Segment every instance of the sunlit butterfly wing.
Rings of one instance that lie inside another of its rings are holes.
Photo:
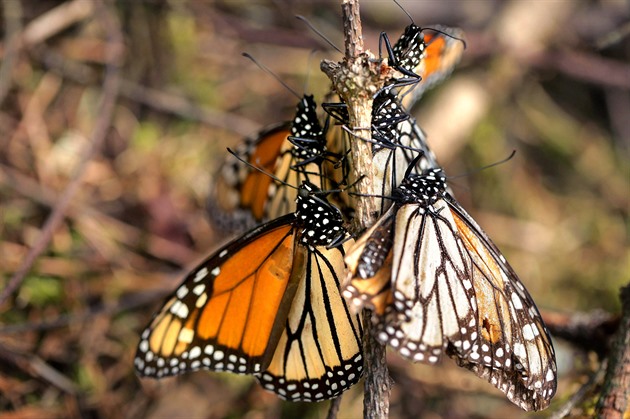
[[[352,294],[355,304],[361,304],[361,296],[356,295],[363,271],[373,275],[376,269],[389,269],[387,259],[391,253],[391,281],[392,303],[384,309],[386,315],[374,317],[378,340],[392,346],[403,356],[416,362],[437,363],[444,353],[455,359],[459,365],[471,370],[504,392],[511,401],[526,410],[538,410],[546,407],[556,391],[556,368],[554,352],[550,337],[533,300],[503,256],[483,231],[448,192],[443,173],[440,169],[429,169],[420,174],[409,174],[394,192],[395,204],[367,233],[372,236],[366,240],[360,238],[357,244],[368,244],[386,231],[392,231],[392,240],[380,240],[381,246],[376,253],[366,246],[349,250],[354,260],[348,261],[349,266],[357,265],[343,293]]]
[[[293,267],[298,268],[304,257],[301,247],[296,247],[295,215],[290,214],[252,230],[224,247],[193,270],[164,304],[142,335],[135,361],[136,369],[140,375],[160,378],[205,368],[217,371],[229,371],[249,374],[259,372],[268,364],[278,341],[299,279],[291,274]]]
[[[340,213],[324,199],[317,196],[319,188],[305,182],[300,189],[296,212],[267,223],[247,233],[221,249],[191,272],[158,312],[142,334],[135,360],[136,369],[140,375],[158,378],[203,369],[257,375],[264,387],[289,400],[316,401],[334,397],[358,381],[362,372],[361,327],[358,317],[351,314],[339,291],[340,278],[345,275],[344,248],[329,248],[346,235]]]
[[[214,224],[218,229],[228,232],[245,230],[263,222],[293,212],[295,208],[296,188],[305,180],[319,187],[322,187],[322,161],[330,155],[326,150],[325,131],[319,122],[316,112],[316,104],[312,96],[306,95],[298,102],[296,113],[292,122],[280,124],[262,132],[254,139],[248,140],[237,150],[237,154],[252,165],[276,176],[282,183],[275,181],[264,173],[244,164],[230,154],[217,175],[214,187],[208,199],[208,210]]]
[[[361,350],[361,341],[362,331],[358,317],[351,313],[340,292],[339,287],[345,271],[337,267],[344,266],[342,249],[320,247],[309,252],[306,264],[286,325],[285,332],[281,338],[271,363],[258,379],[264,387],[277,393],[287,400],[316,401],[335,397],[356,382],[361,376],[363,365]],[[352,243],[346,242],[345,248]]]

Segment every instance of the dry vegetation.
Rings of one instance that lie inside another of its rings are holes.
[[[131,364],[139,334],[162,297],[174,288],[185,269],[227,240],[214,234],[203,209],[212,176],[226,149],[263,126],[290,118],[296,99],[240,55],[247,50],[299,91],[308,90],[321,102],[330,85],[317,68],[320,58],[340,59],[336,52],[310,52],[326,44],[292,16],[301,14],[339,45],[342,38],[339,8],[335,1],[292,2],[287,0],[247,2],[165,1],[128,2],[5,0],[1,5],[0,98],[0,288],[8,298],[0,304],[0,409],[6,417],[292,417],[298,414],[322,418],[328,405],[283,403],[248,377],[202,373],[155,382],[137,380]],[[606,313],[619,313],[618,290],[629,279],[628,240],[630,113],[630,17],[624,1],[455,1],[404,3],[419,25],[438,23],[464,28],[469,47],[451,80],[425,97],[414,111],[437,155],[450,174],[465,174],[452,182],[455,193],[504,252],[522,278],[553,328],[575,343],[556,338],[560,377],[559,390],[550,412],[557,410],[598,368],[616,321]],[[391,417],[499,417],[524,415],[489,385],[447,363],[439,368],[412,366],[393,356],[389,360],[394,381]],[[394,3],[365,1],[362,7],[366,44],[376,51],[379,31],[386,30],[395,40],[409,21]],[[361,416],[361,385],[346,394],[339,417]],[[42,250],[15,291],[5,288],[24,264],[29,251],[39,245]],[[597,383],[573,412],[589,415],[596,399]],[[505,158],[515,148],[517,156],[503,165],[478,172],[479,168]],[[585,326],[577,332],[570,327],[582,311]],[[56,216],[59,222],[53,230],[45,226]],[[106,99],[115,103],[109,120]]]

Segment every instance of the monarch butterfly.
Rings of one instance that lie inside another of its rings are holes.
[[[343,247],[336,247],[346,235],[340,211],[318,195],[322,192],[316,186],[304,181],[299,189],[296,212],[283,216],[254,229],[222,248],[189,273],[183,282],[167,300],[142,334],[135,359],[135,366],[139,375],[157,378],[203,369],[255,375],[265,388],[290,401],[318,401],[335,397],[358,381],[363,369],[361,346],[362,327],[359,318],[351,313],[340,292],[340,280],[345,274],[344,251],[353,241],[347,240]]]
[[[229,156],[221,168],[207,203],[207,208],[216,227],[224,231],[242,231],[264,222],[295,211],[296,189],[287,185],[297,187],[303,181],[307,181],[321,188],[325,170],[321,163],[332,155],[326,149],[326,127],[322,127],[316,113],[316,104],[312,95],[304,95],[298,103],[295,116],[292,122],[279,124],[263,131],[254,139],[247,140],[237,152],[253,166],[243,165],[235,156]],[[252,166],[257,167],[274,174],[282,183],[273,180],[263,172],[253,169]]]
[[[538,410],[547,407],[556,390],[556,366],[553,346],[546,328],[532,298],[498,249],[478,225],[448,191],[443,169],[427,169],[418,174],[413,174],[410,167],[400,185],[393,193],[394,204],[349,250],[345,260],[351,272],[342,294],[357,306],[374,307],[377,315],[373,317],[377,337],[384,344],[388,344],[404,357],[416,362],[437,363],[444,354],[455,359],[459,365],[476,373],[506,394],[509,400],[526,410]]]

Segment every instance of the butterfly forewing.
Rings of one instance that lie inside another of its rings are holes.
[[[226,232],[243,231],[252,228],[263,220],[265,216],[264,212],[269,188],[272,182],[272,178],[257,170],[253,170],[231,155],[228,155],[224,163],[215,177],[215,181],[207,203],[207,208],[211,219],[216,227]],[[262,131],[254,138],[249,138],[235,151],[251,164],[268,172],[274,172],[277,158],[281,155],[290,134],[290,122],[279,124]]]
[[[269,361],[271,354],[269,350],[277,344],[283,322],[286,318],[294,289],[289,280],[293,262],[295,236],[293,226],[295,216],[291,214],[260,227],[226,246],[191,272],[159,311],[142,335],[135,361],[139,375],[159,377],[179,374],[204,368],[219,371],[229,371],[239,373],[252,373],[261,371]]]
[[[397,211],[395,236],[405,235],[409,248],[404,248],[406,242],[396,240],[393,248],[392,282],[394,301],[391,312],[387,314],[387,320],[378,325],[379,339],[390,342],[403,355],[415,361],[434,363],[438,361],[447,341],[463,341],[463,335],[474,324],[470,324],[475,318],[470,281],[466,282],[470,272],[465,254],[453,232],[454,224],[447,213],[438,208],[425,208],[420,205],[407,204]],[[390,333],[396,329],[384,327],[392,322],[399,323],[403,334]],[[426,216],[425,211],[435,211],[436,218]],[[463,344],[470,350],[470,342]]]

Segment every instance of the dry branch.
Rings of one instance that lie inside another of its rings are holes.
[[[334,88],[348,107],[349,119],[349,128],[364,140],[354,138],[350,140],[354,179],[363,178],[356,186],[359,196],[355,202],[355,231],[359,232],[371,226],[376,220],[378,213],[375,200],[369,196],[374,196],[373,184],[374,172],[371,145],[368,141],[371,136],[371,121],[373,96],[384,86],[390,73],[389,67],[376,58],[368,51],[364,51],[358,0],[342,0],[342,7],[344,33],[345,57],[343,62],[335,63],[324,60],[321,65],[321,70],[332,80]],[[385,358],[385,348],[371,334],[371,313],[367,311],[363,315],[364,333],[364,376],[365,384],[364,407],[364,418],[380,418],[388,416],[391,385]]]
[[[626,418],[630,417],[630,309],[630,283],[621,289],[622,315],[622,319],[614,339],[610,354],[608,360],[608,364],[602,393],[598,402],[597,411],[597,417],[606,418]]]

